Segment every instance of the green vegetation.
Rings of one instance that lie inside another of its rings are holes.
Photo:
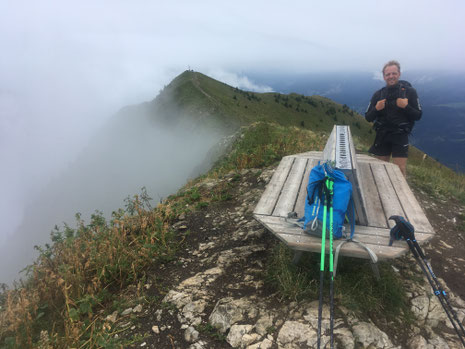
[[[220,341],[225,341],[227,337],[216,328],[207,322],[206,324],[201,324],[195,327],[199,333],[205,334],[214,339]]]
[[[293,256],[293,252],[283,244],[279,243],[273,250],[269,261],[268,261],[266,274],[268,282],[278,290],[281,298],[296,301],[304,299],[317,299],[318,295],[319,266],[317,260],[310,254],[305,254],[298,266],[292,262]]]
[[[86,225],[77,214],[77,228],[65,225],[63,230],[56,229],[51,236],[52,244],[38,248],[40,255],[36,262],[27,268],[29,278],[11,290],[5,290],[0,296],[0,346],[7,348],[104,348],[123,347],[140,339],[118,339],[114,336],[125,329],[105,319],[114,311],[134,305],[123,296],[130,288],[138,300],[146,302],[161,302],[144,298],[143,286],[147,269],[174,260],[177,249],[189,232],[174,232],[170,228],[179,215],[197,210],[205,210],[215,203],[232,199],[231,189],[239,182],[241,169],[265,167],[277,163],[283,156],[311,150],[322,150],[334,122],[350,125],[358,151],[366,151],[374,136],[370,126],[363,118],[347,108],[320,96],[284,95],[273,93],[261,94],[243,91],[211,79],[199,73],[185,72],[165,88],[155,100],[137,108],[159,112],[159,121],[170,123],[180,122],[184,118],[192,118],[194,123],[212,124],[236,130],[239,125],[244,126],[229,152],[208,174],[189,183],[177,193],[153,209],[145,192],[126,202],[126,207],[114,212],[109,222],[97,211]],[[382,281],[376,282],[366,261],[344,259],[341,263],[336,281],[336,297],[339,304],[363,313],[403,314],[403,319],[408,320],[409,312],[406,308],[405,293],[398,277],[387,264],[381,264]],[[293,265],[291,251],[279,244],[271,253],[266,278],[270,285],[278,290],[283,299],[316,299],[318,272],[317,255],[306,254],[298,265]],[[456,198],[465,203],[465,176],[456,174],[412,147],[408,168],[409,182],[431,194]],[[206,325],[197,329],[220,340],[225,338]],[[201,180],[216,181],[213,188],[197,185]],[[227,175],[232,177],[230,181],[217,181]],[[160,293],[166,291],[160,281]]]
[[[323,150],[327,137],[323,134],[318,135],[311,131],[295,127],[286,127],[263,122],[259,122],[249,126],[247,130],[235,144],[233,149],[218,165],[213,172],[222,172],[247,168],[253,168],[269,166],[279,160],[284,156],[308,150]]]
[[[416,148],[412,147],[411,148],[408,165],[408,178],[411,183],[431,195],[444,198],[455,198],[465,205],[465,175],[457,173],[433,159],[427,156]]]
[[[163,120],[171,123],[175,113],[177,118],[193,118],[196,124],[207,124],[222,129],[226,128],[230,130],[242,125],[247,125],[259,121],[276,123],[282,126],[294,126],[318,132],[331,132],[335,118],[341,124],[350,125],[354,136],[358,137],[367,135],[371,127],[363,117],[349,109],[346,105],[341,105],[321,96],[306,96],[294,93],[287,95],[275,93],[255,93],[238,89],[217,81],[197,72],[186,71],[180,75],[161,91],[150,107]]]
[[[40,255],[35,264],[28,267],[29,277],[25,283],[4,295],[1,306],[4,310],[0,319],[0,336],[5,347],[18,348],[32,347],[39,341],[58,348],[79,347],[112,347],[116,342],[114,336],[120,330],[104,319],[120,303],[115,295],[130,285],[137,285],[139,297],[145,277],[145,270],[149,265],[169,260],[176,250],[176,245],[173,233],[169,228],[168,208],[162,204],[153,209],[149,203],[150,199],[143,190],[141,195],[127,200],[126,207],[113,213],[110,223],[98,212],[93,215],[89,224],[85,224],[77,214],[77,229],[72,229],[66,225],[64,231],[56,229],[51,234],[52,244],[39,249]]]
[[[380,262],[378,266],[380,271],[381,279],[377,281],[373,274],[369,261],[354,258],[344,257],[339,260],[338,273],[335,283],[336,298],[340,300],[341,304],[360,313],[376,317],[381,313],[389,320],[398,320],[399,317],[405,316],[404,321],[409,321],[412,316],[409,309],[407,297],[399,275],[395,273],[391,267],[390,263],[384,262]]]
[[[378,281],[374,276],[368,261],[354,258],[344,257],[339,260],[338,274],[335,280],[335,302],[340,305],[366,316],[372,315],[377,318],[377,314],[382,313],[390,320],[398,320],[400,313],[403,317],[402,321],[410,321],[412,316],[408,307],[408,301],[400,278],[392,269],[388,263],[379,263],[379,267],[382,278]],[[269,260],[266,274],[268,282],[278,290],[282,298],[295,301],[302,300],[317,300],[319,292],[319,254],[313,253],[304,253],[297,264],[293,263],[293,252],[280,242],[274,249]],[[325,276],[325,295],[329,295],[329,272]]]

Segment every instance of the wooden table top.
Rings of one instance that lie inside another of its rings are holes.
[[[387,220],[391,215],[399,215],[405,217],[415,228],[415,234],[417,241],[421,244],[431,239],[435,233],[424,212],[416,199],[397,165],[379,160],[369,156],[357,154],[357,175],[363,204],[365,208],[367,221],[367,225],[356,224],[354,238],[365,244],[376,253],[379,259],[397,258],[408,252],[408,244],[404,241],[395,241],[393,245],[389,247],[389,234],[394,222]],[[288,213],[294,211],[300,217],[304,216],[305,199],[309,173],[322,157],[322,152],[308,152],[284,157],[275,172],[254,211],[255,218],[281,240],[294,250],[320,252],[321,246],[321,238],[310,236],[304,233],[301,228],[286,221]],[[367,253],[360,245],[353,243],[345,243],[339,254],[359,258],[369,258]],[[343,241],[335,239],[334,248]]]

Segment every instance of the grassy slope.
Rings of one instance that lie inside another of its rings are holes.
[[[185,118],[194,118],[195,122],[206,123],[215,122],[219,125],[235,126],[248,124],[259,121],[275,122],[283,126],[295,126],[310,129],[316,132],[321,131],[329,132],[335,123],[351,125],[353,135],[371,141],[372,137],[371,128],[364,118],[339,104],[320,96],[305,96],[296,94],[284,95],[276,93],[258,93],[243,91],[220,82],[196,72],[186,71],[172,81],[151,104],[152,112],[161,114],[160,118],[166,121],[172,117],[172,112],[177,111],[183,112]]]
[[[37,347],[41,330],[47,330],[51,341],[58,347],[84,346],[101,347],[113,339],[114,329],[106,327],[105,316],[124,307],[117,295],[138,280],[137,288],[143,284],[145,268],[150,264],[160,263],[172,257],[176,250],[176,239],[169,227],[177,216],[184,211],[187,203],[193,209],[207,205],[209,200],[220,200],[228,195],[227,191],[212,194],[210,198],[201,198],[193,182],[185,187],[180,194],[170,197],[168,201],[154,209],[144,205],[144,196],[127,203],[126,210],[119,210],[109,223],[97,214],[87,226],[80,221],[78,228],[55,233],[53,237],[54,244],[44,248],[35,266],[30,268],[32,276],[25,284],[0,296],[0,347]],[[274,93],[261,94],[241,91],[194,72],[184,72],[164,89],[156,99],[136,108],[143,108],[146,113],[158,112],[159,119],[167,123],[187,122],[190,117],[198,125],[206,124],[225,125],[232,129],[240,125],[253,124],[238,141],[231,152],[208,176],[217,176],[225,172],[250,167],[263,167],[277,162],[282,156],[311,149],[319,150],[324,146],[327,135],[335,122],[349,124],[356,139],[358,149],[365,150],[372,140],[369,125],[363,118],[340,105],[318,96],[282,95]],[[465,180],[413,148],[409,165],[410,179],[426,190],[444,195],[454,195],[465,200]],[[182,112],[180,119],[175,118],[176,113]],[[269,123],[256,123],[261,120]]]

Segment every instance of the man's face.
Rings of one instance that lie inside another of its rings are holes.
[[[383,76],[386,83],[388,87],[396,85],[398,82],[400,77],[400,73],[397,66],[395,65],[390,65],[385,68]]]

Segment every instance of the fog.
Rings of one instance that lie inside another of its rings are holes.
[[[109,210],[125,196],[139,191],[149,177],[139,176],[153,176],[153,196],[164,195],[159,188],[177,187],[161,181],[156,187],[155,173],[162,173],[161,165],[135,170],[140,165],[139,158],[126,156],[124,148],[108,149],[91,165],[90,159],[82,160],[84,148],[90,147],[94,134],[106,126],[116,112],[124,106],[152,100],[164,86],[184,70],[191,68],[237,87],[262,92],[271,91],[270,87],[248,78],[248,72],[286,72],[345,71],[352,70],[378,72],[385,61],[395,58],[402,62],[403,69],[450,69],[465,70],[465,52],[461,36],[465,29],[462,17],[465,7],[462,1],[393,1],[382,6],[377,3],[359,0],[338,3],[305,1],[291,1],[285,3],[236,1],[232,3],[213,1],[192,2],[185,0],[169,3],[144,0],[134,3],[117,0],[66,2],[54,0],[28,1],[0,1],[0,222],[0,246],[7,246],[10,255],[30,255],[34,244],[48,234],[54,224],[70,220],[68,211],[60,213],[60,207],[50,206],[47,212],[55,212],[42,227],[35,229],[42,237],[38,239],[19,234],[19,226],[38,225],[32,218],[44,215],[46,203],[37,201],[39,197],[58,203],[57,192],[71,204],[66,206],[70,212],[90,212],[96,209]],[[114,179],[115,186],[122,191],[110,190],[105,196],[112,199],[108,202],[81,191],[82,186],[103,188],[98,176]],[[151,130],[151,134],[136,140],[152,138],[170,144],[170,131]],[[87,164],[86,171],[75,178],[68,175],[80,155],[80,163]],[[158,148],[160,143],[137,144],[139,148]],[[198,144],[199,154],[206,149],[207,144]],[[196,141],[192,140],[188,148],[196,148]],[[51,182],[62,186],[58,192]],[[120,166],[112,170],[112,161]],[[102,171],[95,169],[103,162]],[[2,264],[2,271],[10,264]],[[172,139],[173,147],[179,143]]]
[[[140,193],[142,187],[146,187],[148,193],[154,200],[152,204],[156,204],[168,195],[174,193],[189,179],[195,178],[210,167],[213,159],[206,155],[224,134],[217,129],[210,129],[186,123],[181,126],[167,127],[155,120],[155,115],[146,115],[131,107],[116,115],[98,130],[79,154],[77,159],[52,176],[42,189],[31,197],[24,209],[23,219],[20,225],[1,248],[0,261],[1,268],[0,279],[4,282],[10,282],[17,277],[17,272],[32,262],[38,253],[33,251],[34,244],[41,246],[50,241],[50,232],[56,224],[62,230],[65,223],[75,228],[75,213],[80,212],[84,220],[88,222],[90,215],[97,210],[102,212],[108,219],[112,212],[125,205],[124,199]]]

